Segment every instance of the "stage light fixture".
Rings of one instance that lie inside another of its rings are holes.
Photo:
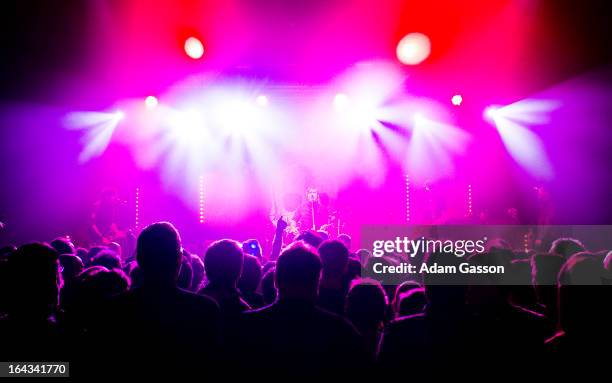
[[[72,130],[83,130],[85,133],[83,138],[85,143],[78,160],[83,163],[104,153],[112,138],[114,133],[120,122],[126,116],[124,112],[120,110],[116,110],[113,112],[72,112],[68,113],[65,119],[66,128]]]
[[[487,107],[486,107],[483,114],[484,114],[485,119],[489,121],[494,122],[495,120],[498,116],[500,107],[496,105],[492,105]]]
[[[533,176],[544,179],[549,179],[554,175],[552,164],[548,157],[543,138],[531,128],[538,125],[547,124],[550,120],[550,115],[560,104],[553,100],[546,100],[526,99],[505,106],[495,105],[487,107],[483,112],[484,118],[495,126],[506,149],[512,158]]]
[[[201,41],[195,37],[190,37],[185,40],[184,47],[185,52],[190,58],[195,59],[199,59],[203,56],[204,52],[204,47]]]
[[[124,112],[119,110],[114,113],[114,115],[113,119],[117,122],[123,120],[125,118],[125,114]]]
[[[150,95],[145,98],[145,105],[147,109],[154,109],[158,104],[158,99],[154,96]]]
[[[409,65],[416,65],[422,62],[430,55],[431,49],[431,43],[428,37],[421,33],[410,33],[400,40],[396,49],[396,54],[399,61],[404,64]]]
[[[451,99],[451,103],[455,106],[459,106],[462,104],[463,100],[463,99],[462,95],[458,94],[454,94]]]

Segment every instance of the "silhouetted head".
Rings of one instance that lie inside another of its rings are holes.
[[[574,254],[585,251],[586,249],[584,245],[578,240],[573,238],[559,238],[552,243],[549,253],[558,255],[568,258]]]
[[[294,299],[310,301],[314,303],[317,297],[320,277],[322,266],[321,260],[314,249],[302,242],[295,242],[283,251],[276,262],[275,277],[275,283],[278,290],[278,295],[280,300]]]
[[[207,278],[211,284],[229,287],[235,287],[241,273],[243,265],[243,255],[242,248],[239,243],[233,240],[225,239],[214,242],[209,246],[205,253],[204,264]]]
[[[418,282],[410,280],[403,282],[396,287],[394,294],[392,303],[392,307],[395,313],[399,313],[399,306],[401,295],[410,291],[414,289],[417,289],[422,287]]]
[[[106,249],[101,251],[95,256],[90,260],[90,266],[102,266],[109,270],[116,269],[122,269],[122,264],[121,259],[119,255],[110,249]]]
[[[358,279],[361,275],[362,270],[360,261],[355,258],[349,256],[346,269],[343,278],[348,292],[348,287],[353,280]]]
[[[361,264],[361,265],[365,266],[370,258],[371,258],[371,254],[369,250],[365,249],[359,249],[356,253],[357,256]]]
[[[139,267],[137,262],[136,261],[132,261],[129,266],[129,270],[128,274],[131,281],[131,288],[133,289],[142,287],[144,283],[142,272],[141,268]]]
[[[145,285],[157,285],[161,286],[166,285],[175,285],[180,267],[182,257],[181,248],[181,242],[179,234],[173,225],[168,222],[157,222],[146,227],[140,234],[137,241],[137,248],[136,252],[137,262],[142,273]]]
[[[346,270],[349,256],[348,248],[339,240],[326,240],[318,248],[319,253],[323,267],[324,278],[329,277],[334,278],[341,277]]]
[[[50,245],[56,250],[58,254],[74,254],[75,252],[75,248],[71,241],[68,239],[64,237],[59,237],[51,241]]]
[[[255,292],[259,285],[261,279],[262,273],[261,266],[259,260],[255,256],[251,255],[244,255],[243,267],[242,272],[238,282],[238,287],[242,293],[246,294]]]
[[[346,248],[350,250],[351,248],[351,244],[352,240],[350,236],[347,234],[341,233],[343,234],[338,235],[337,239],[343,243],[346,247]]]
[[[75,249],[75,255],[79,257],[83,263],[84,265],[89,261],[88,254],[88,250],[84,248],[80,247]]]
[[[84,267],[82,260],[78,256],[70,254],[63,254],[59,256],[59,260],[62,270],[62,277],[64,281],[70,281],[74,279],[78,274],[80,274]]]
[[[327,231],[320,229],[322,230],[317,230],[316,232],[323,241],[328,240],[330,237],[329,233]]]
[[[511,267],[509,271],[511,273],[512,283],[509,287],[511,291],[510,293],[512,302],[517,305],[523,307],[529,307],[536,303],[535,289],[532,285],[531,272],[530,258],[525,259],[516,259],[511,262]]]
[[[12,245],[8,245],[6,246],[0,247],[0,260],[3,259],[4,259],[9,256],[18,249],[16,247]]]
[[[191,255],[183,249],[183,253],[181,265],[177,281],[177,286],[183,289],[187,290],[191,288],[192,281],[193,275],[193,271],[191,263]]]
[[[433,313],[433,315],[441,315],[448,316],[454,314],[461,314],[465,304],[465,298],[467,287],[467,282],[465,276],[458,274],[439,274],[425,273],[423,277],[424,285],[428,303],[427,308],[427,313]],[[436,252],[427,255],[424,260],[427,265],[431,266],[435,264],[439,266],[454,266],[458,271],[460,263],[465,262],[463,258],[457,257],[453,252]]]
[[[381,285],[378,281],[366,279],[360,279],[352,284],[347,295],[345,306],[345,312],[347,317],[360,331],[375,330],[382,324],[385,315],[387,304],[387,297]]]
[[[487,241],[485,247],[485,251],[489,252],[493,249],[504,250],[511,250],[512,248],[510,244],[505,239],[499,238],[492,238],[488,240]]]
[[[610,311],[608,307],[611,298],[610,294],[611,286],[603,286],[606,275],[601,260],[590,253],[583,252],[575,254],[568,259],[561,269],[558,277],[559,295],[559,317],[562,328],[569,334],[583,333],[608,335],[606,330],[610,320]]]
[[[190,290],[195,292],[199,290],[201,284],[204,277],[204,264],[200,257],[196,255],[192,254],[191,257],[191,263],[193,275],[192,278],[192,285]]]
[[[531,256],[530,260],[531,272],[531,282],[535,292],[537,300],[547,308],[554,310],[557,304],[557,277],[565,261],[564,257],[558,254],[538,253]]]
[[[302,241],[311,246],[318,249],[319,245],[323,242],[323,240],[317,232],[313,230],[306,230],[306,231],[299,232],[301,233],[296,237],[295,241]]]
[[[2,293],[8,293],[7,311],[9,316],[21,318],[28,320],[36,320],[47,319],[56,309],[58,302],[58,294],[61,282],[59,270],[58,254],[55,249],[48,245],[39,243],[34,243],[21,246],[9,257],[6,266],[9,291]]]
[[[417,314],[423,312],[427,304],[427,300],[424,288],[416,288],[404,293],[400,294],[399,299],[397,315],[400,316],[407,316]]]
[[[89,249],[89,250],[84,258],[80,258],[83,260],[85,266],[87,267],[89,266],[91,261],[96,255],[102,251],[107,249],[107,247],[103,246],[94,246]]]
[[[122,249],[120,244],[116,242],[112,242],[108,244],[108,248],[114,252],[120,257],[121,257],[122,253]]]
[[[612,251],[608,251],[604,257],[603,262],[604,267],[608,272],[612,273]]]
[[[506,261],[512,257],[512,252],[506,249],[492,248],[489,252],[479,253],[474,253],[468,257],[468,262],[471,266],[478,267],[491,267],[504,266],[504,274],[498,274],[494,273],[474,274],[469,275],[468,282],[468,287],[466,291],[466,303],[473,309],[479,312],[486,311],[503,307],[509,304],[509,296],[510,290],[506,284],[506,270],[510,276],[510,263]]]
[[[93,266],[84,270],[82,274],[77,278],[78,300],[76,303],[81,306],[88,306],[97,305],[106,299],[124,292],[128,290],[130,285],[130,279],[121,269],[110,269],[100,266]]]
[[[376,264],[379,264],[383,266],[390,266],[394,264],[388,257],[382,256],[384,257],[371,257],[367,259],[366,264],[362,266],[367,272],[369,277],[379,281],[383,281],[387,279],[383,274],[379,274],[374,272]]]

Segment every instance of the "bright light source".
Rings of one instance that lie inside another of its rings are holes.
[[[203,115],[196,109],[192,108],[181,111],[177,111],[171,115],[170,124],[173,133],[177,139],[190,144],[194,144],[202,142],[206,137],[205,121]]]
[[[463,99],[461,95],[460,94],[456,94],[452,96],[451,101],[454,106],[460,106],[462,103]]]
[[[255,101],[257,104],[258,105],[264,107],[268,105],[269,101],[267,96],[263,95],[258,95],[260,96],[257,96]]]
[[[84,134],[83,138],[84,142],[84,147],[79,156],[79,161],[83,163],[95,157],[102,155],[109,144],[120,121],[124,119],[125,115],[123,111],[117,110],[113,112],[72,112],[67,115],[65,119],[66,128],[72,130],[83,130]]]
[[[123,120],[125,117],[125,113],[122,111],[116,111],[113,116],[113,119],[118,122],[119,121]]]
[[[455,174],[455,157],[464,154],[470,138],[469,134],[462,129],[442,121],[431,119],[435,113],[428,110],[426,115],[422,112],[414,113],[413,118],[413,125],[411,129],[411,136],[408,149],[408,170],[412,179],[419,183],[429,180],[434,181],[440,178]]]
[[[396,53],[399,61],[404,64],[409,65],[415,65],[424,61],[429,55],[431,51],[431,43],[428,37],[421,33],[410,33],[400,40],[397,46]]]
[[[413,117],[413,121],[415,126],[418,125],[422,125],[425,120],[425,119],[422,114],[419,113],[415,113]]]
[[[204,52],[204,48],[202,42],[198,39],[194,37],[190,37],[185,40],[184,47],[185,53],[190,57],[194,59],[198,59],[202,57]]]
[[[485,119],[486,119],[492,122],[494,122],[497,117],[499,113],[499,106],[494,105],[486,107],[483,114],[484,114]]]
[[[216,113],[218,123],[227,130],[225,132],[233,135],[240,135],[243,133],[248,132],[251,127],[257,124],[258,116],[260,115],[260,111],[251,103],[244,100],[230,100],[219,107]]]
[[[201,113],[197,110],[195,109],[188,109],[187,111],[183,112],[183,118],[185,118],[181,121],[186,125],[192,127],[201,128],[203,125],[203,117]]]
[[[334,108],[337,110],[346,110],[348,107],[350,103],[349,99],[347,95],[343,93],[339,93],[335,95],[333,102]]]
[[[147,109],[154,109],[158,104],[158,99],[154,96],[147,96],[145,99],[145,105]]]
[[[532,126],[544,124],[550,122],[550,113],[558,107],[560,103],[550,100],[537,100],[527,99],[503,106],[495,105],[487,107],[484,111],[484,117],[495,126],[504,145],[513,159],[533,176],[546,179],[553,176],[553,167],[547,155],[545,145],[541,137],[532,130]]]

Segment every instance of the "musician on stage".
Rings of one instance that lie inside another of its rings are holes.
[[[313,188],[307,188],[306,200],[297,211],[294,218],[297,223],[300,230],[317,230],[322,226],[329,222],[329,217],[327,204],[325,204],[326,200],[323,196],[321,196],[317,190]]]
[[[106,189],[102,191],[100,199],[94,203],[94,210],[91,217],[92,221],[90,233],[92,238],[92,242],[97,245],[107,245],[116,240],[122,233],[118,226],[116,218],[117,214],[117,209],[120,203],[117,193],[114,189]]]

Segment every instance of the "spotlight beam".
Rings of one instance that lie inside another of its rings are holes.
[[[549,179],[553,174],[553,169],[548,157],[542,140],[531,130],[530,126],[547,123],[550,119],[550,113],[560,106],[560,103],[552,100],[535,100],[527,99],[505,106],[491,106],[486,108],[484,112],[485,118],[493,123],[497,130],[503,143],[511,157],[529,173],[533,176],[544,179]]]
[[[108,146],[115,130],[120,121],[126,117],[123,111],[117,111],[113,113],[97,112],[72,112],[67,115],[64,122],[67,129],[72,130],[82,130],[85,132],[82,138],[84,147],[79,156],[79,162],[84,163],[95,157],[102,155]]]

